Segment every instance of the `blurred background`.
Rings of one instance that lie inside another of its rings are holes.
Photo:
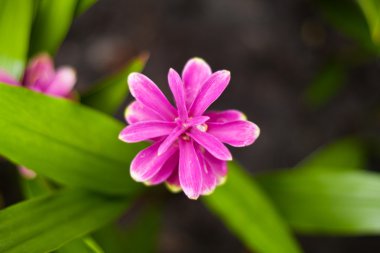
[[[291,168],[320,146],[346,136],[358,136],[370,142],[368,169],[380,168],[379,149],[375,141],[380,135],[380,63],[376,43],[367,41],[363,34],[368,27],[366,21],[359,8],[351,1],[264,0],[101,0],[75,21],[66,40],[57,55],[57,65],[72,65],[78,70],[79,90],[84,91],[95,81],[120,67],[128,60],[147,50],[151,55],[144,72],[163,89],[167,91],[166,75],[170,66],[180,72],[188,59],[195,56],[203,57],[214,70],[227,69],[232,72],[232,81],[222,97],[212,106],[216,109],[236,108],[246,113],[248,119],[259,125],[262,131],[256,144],[235,152],[234,156],[253,174]],[[189,201],[181,195],[176,195],[166,201],[157,252],[169,253],[182,252],[250,252],[198,201]],[[380,251],[380,237],[317,237],[298,236],[302,246],[307,253],[372,252]]]

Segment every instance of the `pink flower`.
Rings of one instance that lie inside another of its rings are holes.
[[[76,75],[74,70],[69,67],[62,67],[55,71],[53,63],[48,54],[40,54],[33,58],[28,64],[21,82],[20,82],[10,75],[5,71],[0,69],[0,82],[17,86],[23,86],[27,88],[50,96],[66,98],[71,98],[73,86],[76,82]],[[20,173],[26,178],[31,179],[36,177],[36,173],[20,165],[19,169]]]
[[[53,63],[50,57],[46,54],[40,54],[33,58],[29,63],[26,69],[23,77],[21,83],[5,71],[0,69],[0,82],[6,83],[12,85],[23,86],[29,89],[55,97],[70,98],[73,88],[73,87],[76,82],[76,76],[75,72],[72,68],[68,67],[62,67],[55,70]]]
[[[259,135],[259,128],[253,123],[246,120],[245,115],[236,110],[216,111],[205,112],[207,108],[220,96],[227,86],[230,80],[230,71],[223,70],[212,73],[208,64],[200,58],[194,58],[189,60],[184,68],[181,78],[175,70],[170,69],[168,75],[168,82],[176,104],[176,108],[171,104],[157,86],[147,77],[138,73],[131,73],[128,78],[129,87],[132,95],[136,100],[129,105],[126,110],[126,119],[129,124],[120,134],[119,138],[124,141],[130,143],[148,140],[152,142],[151,146],[139,152],[131,164],[131,175],[134,180],[150,185],[154,185],[166,182],[169,187],[176,190],[182,189],[189,198],[196,199],[201,195],[210,194],[216,186],[224,181],[227,173],[227,161],[232,160],[232,155],[223,143],[236,147],[242,147],[252,144]]]

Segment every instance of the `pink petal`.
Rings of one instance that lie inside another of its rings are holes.
[[[176,123],[172,122],[160,121],[143,121],[130,125],[123,129],[118,138],[126,142],[131,143],[143,141],[149,139],[166,135],[170,134],[176,126]]]
[[[5,71],[0,69],[0,83],[4,83],[12,85],[16,85],[19,86],[20,84],[20,83]]]
[[[131,163],[131,168],[130,172],[133,179],[139,182],[149,181],[151,179],[157,174],[165,163],[179,148],[173,147],[173,146],[160,156],[157,155],[157,151],[159,146],[162,142],[156,142],[147,148],[139,152],[136,156]]]
[[[187,111],[185,102],[185,98],[184,87],[181,78],[178,73],[174,70],[170,68],[168,75],[168,81],[169,85],[174,97],[178,111],[179,116],[181,120],[186,120],[188,115],[187,116]]]
[[[202,86],[207,79],[211,76],[212,72],[210,67],[203,59],[199,58],[193,58],[187,62],[183,70],[182,77],[184,83],[186,98],[186,104],[187,108],[191,108],[190,107]]]
[[[178,167],[178,163],[177,166],[173,171],[171,175],[170,175],[166,181],[166,185],[170,191],[174,192],[178,192],[182,190],[181,187],[179,179],[178,171],[179,171]]]
[[[165,96],[157,86],[149,78],[142,74],[136,73],[131,73],[128,77],[128,82],[130,91],[133,96],[140,102],[157,113],[157,114],[162,115],[165,119],[169,120],[173,120],[175,118],[176,112],[175,108],[172,106]]]
[[[137,101],[133,101],[126,109],[124,114],[127,122],[130,124],[136,123],[142,121],[146,121],[163,120],[164,118],[159,115],[149,108],[145,106],[141,103]]]
[[[167,180],[169,177],[173,172],[173,171],[178,169],[179,153],[180,152],[176,152],[169,158],[161,168],[157,174],[152,177],[149,181],[148,184],[153,185],[159,184]]]
[[[260,133],[260,130],[257,125],[249,121],[231,121],[233,122],[221,123],[208,123],[208,128],[207,132],[212,135],[219,139],[221,142],[226,143],[232,146],[238,147],[242,147],[250,145],[256,140]]]
[[[34,171],[22,166],[19,166],[18,169],[20,173],[24,178],[29,179],[33,179],[37,177],[37,173],[35,172]]]
[[[228,149],[224,146],[222,142],[220,142],[217,138],[212,135],[205,132],[201,131],[196,128],[192,128],[190,132],[190,136],[199,144],[202,146],[215,157],[221,160],[232,160],[232,156]]]
[[[43,92],[47,89],[49,85],[53,80],[55,76],[54,66],[52,61],[48,54],[42,54],[33,58],[28,65],[25,72],[23,79],[23,85],[31,89],[39,92]]]
[[[44,93],[47,94],[59,97],[68,97],[73,89],[74,86],[77,80],[75,70],[69,67],[63,67],[59,69],[58,69],[56,73],[54,78],[47,88]]]
[[[227,174],[227,162],[216,158],[208,152],[206,152],[208,151],[204,152],[204,158],[206,162],[209,166],[217,178],[217,180],[218,184],[223,183]]]
[[[185,194],[191,199],[197,199],[201,193],[203,181],[202,180],[202,169],[195,151],[192,140],[184,140],[180,138],[179,141],[179,147],[180,151],[179,160],[179,178],[181,186]]]
[[[202,115],[211,104],[220,96],[227,86],[230,80],[230,72],[225,70],[221,70],[223,71],[218,71],[211,75],[205,82],[194,101],[191,107],[189,115],[195,116]]]
[[[246,120],[246,116],[241,112],[237,110],[225,110],[223,111],[207,111],[207,112],[203,114],[210,117],[209,122],[213,122],[224,123],[232,121],[242,120]]]
[[[160,155],[166,151],[177,139],[180,135],[186,131],[186,129],[180,126],[177,126],[177,127],[173,129],[171,133],[167,136],[160,146],[158,150],[158,155]]]
[[[217,184],[217,179],[213,172],[209,166],[206,162],[202,152],[200,151],[199,147],[195,146],[196,152],[202,168],[202,177],[203,181],[201,193],[203,195],[207,195],[213,192]]]

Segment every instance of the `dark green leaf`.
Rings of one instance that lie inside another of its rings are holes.
[[[228,179],[225,185],[221,186],[211,195],[204,198],[205,203],[209,206],[212,211],[216,213],[238,238],[239,237],[252,251],[264,253],[301,252],[290,231],[290,230],[280,217],[270,202],[260,188],[256,185],[254,180],[248,175],[236,164],[230,162]]]
[[[93,5],[98,1],[96,0],[77,0],[77,5],[75,13],[75,16],[78,16],[82,14],[86,11]]]
[[[372,38],[374,43],[380,46],[380,2],[377,0],[357,0],[357,1],[363,12],[369,26],[371,32]]]
[[[351,235],[380,234],[380,175],[374,173],[356,170],[338,170],[333,168],[330,170],[320,170],[318,173],[305,170],[298,170],[274,173],[271,175],[265,175],[258,178],[258,182],[266,191],[291,226],[299,232],[312,234]]]
[[[68,31],[74,17],[77,4],[77,0],[67,0],[63,1],[47,0],[40,0],[38,4],[37,10],[31,35],[31,46],[29,54],[31,56],[40,52],[48,52],[53,55],[57,50],[65,37]]]
[[[90,237],[84,237],[86,238],[77,239],[70,242],[66,244],[61,248],[56,251],[56,253],[104,253],[103,249]]]
[[[0,212],[0,252],[13,253],[25,252],[32,253],[48,252],[57,249],[66,243],[76,238],[83,236],[116,218],[119,215],[126,209],[130,202],[124,199],[110,198],[79,190],[64,190],[57,193],[23,202],[19,204],[12,206]]]
[[[49,97],[23,88],[0,84],[0,154],[17,163],[25,166],[60,183],[114,194],[122,194],[135,192],[140,186],[133,182],[129,174],[129,168],[131,160],[144,145],[139,144],[133,145],[127,144],[118,140],[118,135],[123,127],[121,123],[105,115],[70,101]]]
[[[17,78],[20,78],[26,61],[29,42],[29,38],[33,8],[33,1],[27,0],[1,0],[0,5],[0,68],[4,69],[9,73]]]
[[[87,93],[82,96],[81,101],[82,103],[101,111],[110,114],[114,114],[120,106],[125,99],[128,93],[128,88],[127,79],[128,75],[132,72],[141,72],[143,69],[148,58],[147,54],[143,54],[133,60],[126,66],[120,71],[116,74],[99,83],[91,90]]]

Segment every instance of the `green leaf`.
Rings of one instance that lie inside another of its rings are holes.
[[[96,241],[95,241],[90,237],[84,237],[86,238],[77,239],[70,242],[66,244],[61,248],[56,251],[58,253],[77,253],[75,252],[82,253],[104,253],[103,249],[98,245]]]
[[[27,52],[29,43],[29,38],[33,8],[33,1],[27,0],[1,0],[0,5],[0,68],[4,69],[16,78],[20,78],[24,68],[27,56]]]
[[[311,106],[315,108],[319,107],[325,104],[335,96],[342,88],[345,82],[346,76],[346,70],[343,64],[334,62],[325,65],[322,71],[318,74],[310,85],[307,89],[305,93],[305,99],[307,103]]]
[[[31,36],[31,46],[29,54],[31,56],[37,53],[43,52],[47,52],[54,55],[65,37],[73,20],[77,4],[77,0],[67,0],[63,1],[47,0],[39,0],[38,7],[33,26]]]
[[[162,215],[163,209],[161,204],[157,203],[153,200],[148,200],[149,203],[144,204],[143,208],[140,208],[133,217],[133,219],[127,219],[127,222],[121,220],[116,223],[110,224],[103,228],[95,232],[94,236],[100,245],[104,248],[106,252],[118,253],[131,252],[148,253],[153,252],[157,252],[157,243],[160,225],[161,225]]]
[[[86,11],[93,5],[98,1],[96,0],[77,0],[77,4],[75,14],[76,17],[82,14]]]
[[[380,46],[380,2],[377,0],[357,0],[357,1],[365,16],[371,32],[372,38],[374,43]]]
[[[129,205],[130,201],[123,199],[107,197],[79,190],[62,190],[62,191],[51,195],[33,199],[10,207],[0,212],[0,252],[13,253],[25,252],[32,253],[48,252],[57,249],[66,243],[76,238],[83,236],[96,229],[113,220],[123,212]]]
[[[380,234],[380,175],[371,172],[346,170],[347,171],[332,169],[330,170],[321,170],[317,173],[304,170],[297,170],[274,173],[270,175],[259,176],[258,181],[272,199],[290,225],[298,232],[310,234],[353,235]]]
[[[363,145],[358,139],[354,138],[346,138],[334,142],[322,147],[318,149],[314,152],[297,166],[297,168],[304,168],[308,169],[315,168],[319,170],[322,169],[331,169],[331,168],[344,170],[349,169],[364,169],[366,164],[366,156]]]
[[[128,86],[127,81],[128,75],[132,72],[141,72],[143,69],[148,58],[148,54],[143,54],[133,60],[129,63],[120,71],[116,74],[100,82],[91,90],[85,94],[81,98],[81,102],[91,107],[109,114],[114,114],[120,106],[125,99],[128,93]]]
[[[136,192],[141,185],[134,183],[130,176],[129,171],[130,162],[136,154],[145,145],[139,144],[127,144],[118,140],[119,133],[123,127],[121,123],[105,115],[70,101],[49,97],[24,88],[0,84],[0,154],[18,164],[25,166],[62,184],[80,187],[112,194],[126,194]]]
[[[225,185],[218,187],[212,195],[208,196],[203,199],[209,208],[219,216],[222,220],[252,251],[264,253],[301,252],[299,248],[291,234],[290,230],[277,213],[275,209],[265,195],[265,194],[250,176],[245,173],[239,166],[234,163],[230,163],[228,179]]]
[[[330,21],[334,26],[340,30],[345,34],[357,41],[362,47],[371,52],[378,54],[380,54],[380,47],[376,46],[373,42],[371,36],[366,20],[362,13],[356,4],[352,1],[340,1],[320,0],[316,0],[326,19]]]

